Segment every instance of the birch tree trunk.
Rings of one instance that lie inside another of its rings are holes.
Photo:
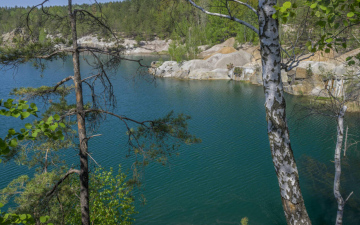
[[[259,35],[261,44],[262,72],[265,96],[266,117],[268,125],[268,134],[273,162],[278,180],[283,208],[286,218],[288,224],[295,225],[311,224],[308,214],[305,207],[300,187],[298,171],[291,147],[288,128],[286,118],[286,105],[284,97],[283,86],[281,78],[281,69],[280,64],[281,60],[279,36],[279,22],[271,17],[276,11],[273,7],[278,2],[275,0],[259,0],[258,12],[259,24]]]
[[[335,168],[334,189],[334,195],[337,201],[338,205],[337,215],[336,220],[336,225],[340,225],[342,224],[344,205],[345,207],[345,202],[341,195],[340,190],[341,165],[341,152],[343,140],[343,126],[344,116],[347,109],[347,107],[343,106],[340,111],[338,116],[337,123],[337,141],[335,151],[334,162],[335,160]]]
[[[82,86],[80,70],[79,53],[77,41],[76,18],[76,12],[73,12],[72,7],[72,0],[68,0],[68,11],[71,23],[71,28],[73,44],[73,57],[74,75],[74,79],[76,98],[77,121],[78,127],[79,142],[80,170],[80,195],[81,215],[82,225],[90,225],[89,204],[89,186],[88,159],[88,149],[86,136],[85,117],[83,101]]]

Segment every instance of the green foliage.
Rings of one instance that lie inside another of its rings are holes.
[[[160,163],[164,165],[166,164],[170,156],[179,154],[177,152],[178,147],[183,143],[189,144],[201,142],[201,139],[197,138],[193,135],[190,134],[187,128],[187,121],[191,117],[181,114],[175,116],[173,112],[170,112],[169,114],[162,118],[152,121],[147,124],[143,124],[136,129],[130,128],[127,133],[129,137],[129,142],[131,149],[134,153],[137,161],[134,163],[133,178],[131,181],[135,184],[139,184],[139,178],[138,167],[143,168],[153,161]],[[139,160],[140,156],[142,160]]]
[[[55,198],[47,198],[46,194],[55,182],[59,181],[62,170],[48,172],[46,173],[37,174],[31,179],[25,175],[21,176],[9,183],[7,187],[1,190],[0,194],[1,198],[1,203],[7,203],[12,198],[13,198],[18,207],[14,209],[8,209],[13,214],[25,214],[31,217],[33,222],[29,224],[36,224],[35,222],[40,222],[42,224],[48,221],[51,224],[61,224],[62,214],[62,210],[69,210],[66,206],[71,204],[72,200],[68,197],[75,194],[71,187],[67,182],[59,188],[58,193],[62,193]]]
[[[91,224],[108,225],[118,224],[123,225],[130,225],[135,220],[131,217],[138,212],[135,211],[134,200],[132,193],[132,188],[126,184],[126,175],[121,172],[121,167],[119,166],[118,174],[114,175],[112,167],[108,172],[102,168],[97,168],[94,173],[90,173],[90,184],[91,182],[90,191],[90,218]],[[66,223],[75,225],[81,223],[81,215],[79,203],[78,201],[73,207],[73,212],[66,215]]]
[[[243,68],[237,67],[234,69],[234,75],[240,77],[241,76],[243,72]]]
[[[45,29],[40,29],[40,32],[38,40],[39,38],[39,42],[45,42],[46,38],[46,34],[44,30]]]
[[[309,77],[313,76],[313,73],[312,68],[310,63],[306,69],[306,73],[307,77]]]
[[[170,55],[171,59],[172,60],[176,60],[174,61],[181,62],[185,57],[186,51],[186,47],[182,45],[178,44],[179,43],[174,41],[170,43],[168,51]]]
[[[271,16],[275,19],[279,18],[280,19],[281,19],[283,23],[285,23],[287,22],[289,17],[291,18],[295,17],[296,14],[295,13],[293,10],[297,8],[297,4],[296,3],[292,3],[289,1],[285,1],[282,6],[279,6],[275,5],[274,7],[277,11],[278,12],[274,14]]]
[[[315,19],[315,26],[321,30],[320,37],[315,43],[308,41],[306,45],[309,51],[314,52],[319,50],[323,50],[327,53],[329,53],[331,48],[335,48],[335,51],[339,47],[347,48],[347,44],[341,36],[344,30],[353,26],[360,22],[360,0],[337,0],[333,1],[323,0],[307,0],[304,4],[310,9],[311,15],[309,15]],[[294,13],[293,11],[296,7],[292,6],[288,8],[290,12]]]
[[[18,147],[18,142],[25,140],[34,140],[40,134],[44,135],[48,138],[54,140],[64,140],[64,136],[60,128],[66,127],[60,120],[62,119],[56,114],[40,121],[36,121],[32,124],[29,123],[25,124],[25,128],[23,128],[18,132],[12,128],[8,130],[8,134],[4,139],[0,138],[0,156],[5,156],[9,154],[13,150]],[[0,110],[0,115],[7,116],[11,116],[16,118],[20,117],[22,120],[32,115],[37,116],[38,109],[36,104],[32,103],[29,105],[27,101],[21,100],[20,99],[18,103],[14,103],[14,99],[9,99],[6,101],[0,100],[0,105],[3,109]]]
[[[171,38],[174,34],[182,39],[182,44],[188,43],[189,56],[197,50],[192,46],[207,45],[212,45],[223,41],[231,37],[237,37],[241,43],[252,41],[257,37],[245,28],[231,21],[215,17],[210,17],[195,9],[185,0],[128,0],[101,4],[101,9],[95,5],[82,4],[75,6],[79,9],[83,9],[102,17],[113,30],[122,34],[128,37],[134,37],[145,40],[151,40],[156,36],[162,39]],[[30,27],[36,40],[41,42],[45,41],[46,33],[56,36],[59,34],[65,39],[70,39],[70,28],[68,20],[48,20],[43,15],[42,10],[34,9],[31,15],[30,22]],[[18,7],[16,8],[0,8],[0,34],[10,32],[19,27],[26,27],[21,15],[25,15],[29,9]],[[78,33],[79,37],[91,34],[95,34],[99,37],[104,38],[108,37],[108,32],[102,28],[97,27],[86,21],[80,21],[77,25]],[[242,7],[236,7],[236,3],[229,2],[233,9],[232,14],[238,18],[243,19],[251,23],[252,25],[257,26],[257,19],[255,15],[247,9]],[[210,6],[209,11],[218,11],[220,8],[221,13],[227,13],[222,0],[200,0],[199,3],[203,6]],[[62,6],[54,6],[50,7],[44,7],[46,11],[59,17],[66,17],[67,13],[67,8]],[[257,1],[248,1],[252,6],[256,7]]]

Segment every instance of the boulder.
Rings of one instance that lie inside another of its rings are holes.
[[[216,68],[218,68],[227,69],[227,65],[232,64],[233,64],[234,67],[238,66],[242,66],[250,62],[251,60],[251,56],[250,54],[245,52],[241,50],[233,53],[222,55],[222,57],[216,62],[215,67]]]
[[[297,66],[296,71],[295,79],[306,79],[307,77],[307,69],[299,67],[298,68]]]
[[[325,92],[324,91],[324,84],[319,76],[315,74],[309,77],[309,76],[305,79],[301,80],[297,80],[290,85],[284,85],[284,91],[291,94],[296,95],[309,95],[322,96],[327,93]]]
[[[288,85],[289,77],[288,79],[288,74],[285,70],[281,70],[281,77],[283,84],[284,85]]]
[[[199,79],[199,80],[203,79],[207,79],[207,72],[209,72],[209,69],[201,68],[199,69],[197,69],[190,71],[187,77],[189,79]]]
[[[304,68],[307,69],[310,67],[312,74],[322,75],[326,76],[325,75],[330,73],[334,73],[335,67],[337,67],[333,64],[324,62],[304,61],[303,61],[301,62],[300,62],[298,67]]]
[[[261,85],[263,85],[262,73],[257,71],[254,71],[256,72],[252,74],[250,78],[251,79],[249,79],[252,84]]]
[[[209,47],[209,45],[200,45],[202,46],[198,46],[198,48],[200,51],[204,51],[208,49]]]
[[[190,72],[188,76],[189,79],[196,79],[200,80],[207,79],[230,79],[228,75],[228,70],[226,69],[215,69],[211,71],[210,71],[207,69],[201,68],[203,69],[197,69]]]
[[[205,58],[212,55],[216,53],[225,47],[233,47],[235,42],[235,38],[231,38],[220,44],[215,45],[209,49],[206,50],[202,52],[197,56],[200,58]]]
[[[353,50],[346,53],[337,57],[336,56],[336,60],[342,62],[346,62],[346,58],[353,56],[354,56],[360,53],[360,48]]]
[[[221,49],[215,53],[205,57],[204,60],[205,60],[218,53],[225,54],[227,54],[232,53],[237,51],[235,48],[231,47],[225,47]]]
[[[248,48],[245,50],[243,50],[252,55],[251,61],[254,62],[259,62],[260,64],[261,60],[260,46],[255,46]]]
[[[167,61],[163,63],[163,64],[156,68],[150,68],[149,71],[152,74],[156,76],[163,77],[172,77],[174,73],[180,69],[179,66],[179,64],[175,61]]]
[[[210,70],[215,69],[214,64],[209,63],[208,61],[200,60],[191,60],[189,61],[185,61],[185,62],[181,64],[181,69],[184,70],[190,70],[188,71],[204,68],[206,68]]]

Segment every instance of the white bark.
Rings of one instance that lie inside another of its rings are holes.
[[[239,23],[246,26],[252,30],[256,33],[258,33],[258,29],[255,28],[255,27],[248,23],[235,17],[228,15],[217,13],[213,13],[206,10],[192,1],[193,0],[188,0],[192,5],[200,10],[205,13],[209,15],[216,16],[229,19]]]
[[[337,141],[335,151],[334,162],[335,160],[335,168],[334,189],[334,195],[337,201],[338,205],[337,215],[336,220],[336,225],[340,225],[342,224],[343,212],[346,201],[342,198],[340,191],[340,187],[341,167],[341,152],[343,140],[343,126],[344,116],[347,109],[347,107],[343,106],[340,111],[338,116],[337,123]]]
[[[265,99],[266,116],[268,124],[268,133],[273,161],[278,180],[284,211],[288,224],[306,224],[310,225],[311,223],[306,210],[300,187],[298,171],[291,147],[288,128],[286,118],[286,105],[284,97],[283,86],[281,78],[281,48],[279,40],[279,28],[278,21],[271,17],[276,11],[273,7],[277,1],[275,0],[260,0],[258,9],[259,21],[259,33],[261,48],[264,90],[266,101]]]
[[[290,144],[289,132],[286,119],[286,105],[284,97],[283,86],[281,78],[281,48],[279,40],[279,28],[278,21],[271,17],[276,11],[273,7],[278,2],[275,0],[259,0],[258,13],[259,30],[253,26],[243,21],[228,15],[210,12],[199,6],[191,0],[187,0],[194,6],[205,13],[211,15],[226,18],[234,21],[246,26],[258,34],[261,42],[261,50],[263,78],[265,96],[266,100],[265,104],[266,112],[266,116],[268,124],[268,133],[273,161],[278,180],[283,207],[288,225],[312,225],[307,213],[300,188],[298,172],[296,164]]]

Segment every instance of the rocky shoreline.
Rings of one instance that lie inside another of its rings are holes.
[[[151,67],[148,72],[154,76],[161,77],[183,79],[210,80],[228,80],[243,81],[258,85],[263,85],[260,50],[258,46],[245,46],[237,50],[231,47],[235,40],[228,40],[223,43],[205,51],[200,54],[204,59],[199,59],[181,62],[172,61],[158,62],[153,62]],[[334,97],[342,97],[346,89],[346,76],[352,74],[359,73],[359,67],[351,67],[347,65],[346,58],[360,53],[360,49],[356,49],[345,54],[341,55],[335,57],[333,52],[328,54],[324,53],[317,53],[306,61],[301,61],[296,68],[290,71],[286,72],[282,69],[281,76],[285,92],[294,95],[329,97],[328,89]],[[360,111],[360,107],[359,102],[354,102],[349,111]]]
[[[104,49],[114,47],[119,45],[123,47],[125,55],[146,55],[163,54],[167,54],[171,40],[162,40],[155,36],[153,41],[137,41],[133,39],[129,38],[121,38],[117,41],[113,39],[100,38],[96,36],[88,35],[89,36],[84,36],[78,39],[78,45],[81,46],[102,48]],[[29,36],[24,29],[19,28],[12,31],[4,34],[0,37],[2,41],[1,44],[3,46],[15,46],[13,42],[14,38],[20,38],[31,41]],[[64,39],[62,43],[58,44],[56,47],[60,49],[65,49],[70,47],[70,43]],[[58,38],[63,39],[61,35],[53,35],[47,34],[46,37],[47,39],[54,40]]]

